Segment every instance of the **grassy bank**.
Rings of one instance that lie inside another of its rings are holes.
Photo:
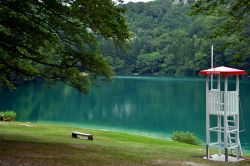
[[[60,125],[53,125],[13,122],[0,122],[0,165],[18,165],[22,163],[22,165],[198,165],[221,165],[225,163],[208,161],[201,158],[205,155],[204,146],[196,146],[178,143],[173,141],[169,141],[161,139],[147,137],[118,132],[92,130],[73,127],[69,127]],[[94,136],[94,141],[80,140],[71,138],[72,131],[77,131],[87,133],[92,133]],[[242,162],[230,164],[233,165],[250,165],[250,161],[248,159]]]

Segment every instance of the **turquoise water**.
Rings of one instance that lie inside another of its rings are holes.
[[[26,84],[12,92],[5,90],[0,91],[0,109],[14,109],[17,113],[17,120],[22,121],[62,123],[72,125],[107,130],[115,130],[166,138],[170,136],[173,131],[178,130],[190,131],[193,132],[205,141],[205,80],[201,78],[161,77],[118,77],[113,78],[111,82],[100,83],[99,86],[92,87],[88,95],[81,94],[74,89],[61,83],[57,83],[53,88],[47,88],[41,83],[30,83]],[[240,84],[240,91],[242,107],[244,119],[244,127],[241,120],[241,129],[247,129],[241,133],[241,142],[245,150],[250,150],[250,123],[248,120],[250,116],[250,81],[244,80]],[[230,82],[230,88],[234,85]]]

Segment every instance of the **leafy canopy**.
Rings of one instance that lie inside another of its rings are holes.
[[[221,21],[221,27],[220,25],[221,30],[215,35],[229,35],[236,34],[239,36],[244,37],[244,33],[248,27],[249,25],[250,2],[249,0],[203,0],[205,1],[198,0],[192,7],[192,14],[200,14],[217,16],[222,18]]]
[[[157,0],[146,3],[141,2],[135,3],[130,2],[125,5],[127,9],[126,15],[127,24],[129,25],[133,35],[131,41],[131,49],[126,52],[122,52],[114,47],[110,41],[105,41],[101,42],[101,51],[117,73],[123,75],[139,74],[142,75],[198,75],[199,71],[210,67],[211,44],[214,44],[214,61],[216,66],[228,66],[243,69],[250,73],[250,33],[249,0],[211,0],[189,1],[188,6],[181,3],[177,5],[173,5],[173,0]],[[188,14],[192,11],[193,15]]]
[[[117,45],[121,46],[130,36],[124,17],[121,15],[126,11],[111,0],[27,0],[23,1],[19,0],[5,0],[0,2],[0,87],[14,88],[16,84],[24,80],[44,79],[50,82],[55,82],[55,80],[60,80],[76,88],[82,92],[87,92],[90,79],[100,76],[109,77],[112,73],[110,68],[101,56],[97,48],[98,44],[98,38],[103,37],[107,39],[112,39]]]
[[[210,32],[210,38],[214,38],[227,39],[224,43],[224,47],[221,49],[225,50],[228,48],[227,52],[232,52],[234,55],[232,62],[236,64],[241,62],[239,67],[249,70],[250,66],[250,50],[249,46],[250,42],[250,0],[206,0],[202,1],[200,0],[192,6],[192,10],[191,14],[199,15],[212,16],[219,18],[220,22],[217,26],[214,31]]]

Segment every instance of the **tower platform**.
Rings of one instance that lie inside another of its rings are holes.
[[[225,155],[220,154],[222,155],[214,154],[215,155],[210,155],[212,156],[208,159],[214,161],[219,161],[224,162],[225,160]],[[239,162],[245,160],[242,158],[237,159],[237,157],[233,156],[228,156],[228,162]],[[207,159],[207,157],[203,157],[203,159]]]

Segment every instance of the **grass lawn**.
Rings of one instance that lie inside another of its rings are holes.
[[[129,134],[120,132],[104,131],[85,129],[74,127],[70,127],[59,125],[54,125],[34,123],[8,122],[0,122],[0,165],[23,165],[27,166],[32,165],[86,165],[103,165],[120,165],[172,165],[192,165],[197,166],[204,165],[228,165],[221,162],[215,162],[202,159],[205,153],[205,149],[204,146],[195,146],[162,139]],[[92,133],[94,136],[94,141],[75,139],[71,138],[72,131],[77,131],[87,133]],[[250,165],[250,159],[248,155],[245,161],[238,163],[229,163],[229,165]]]

